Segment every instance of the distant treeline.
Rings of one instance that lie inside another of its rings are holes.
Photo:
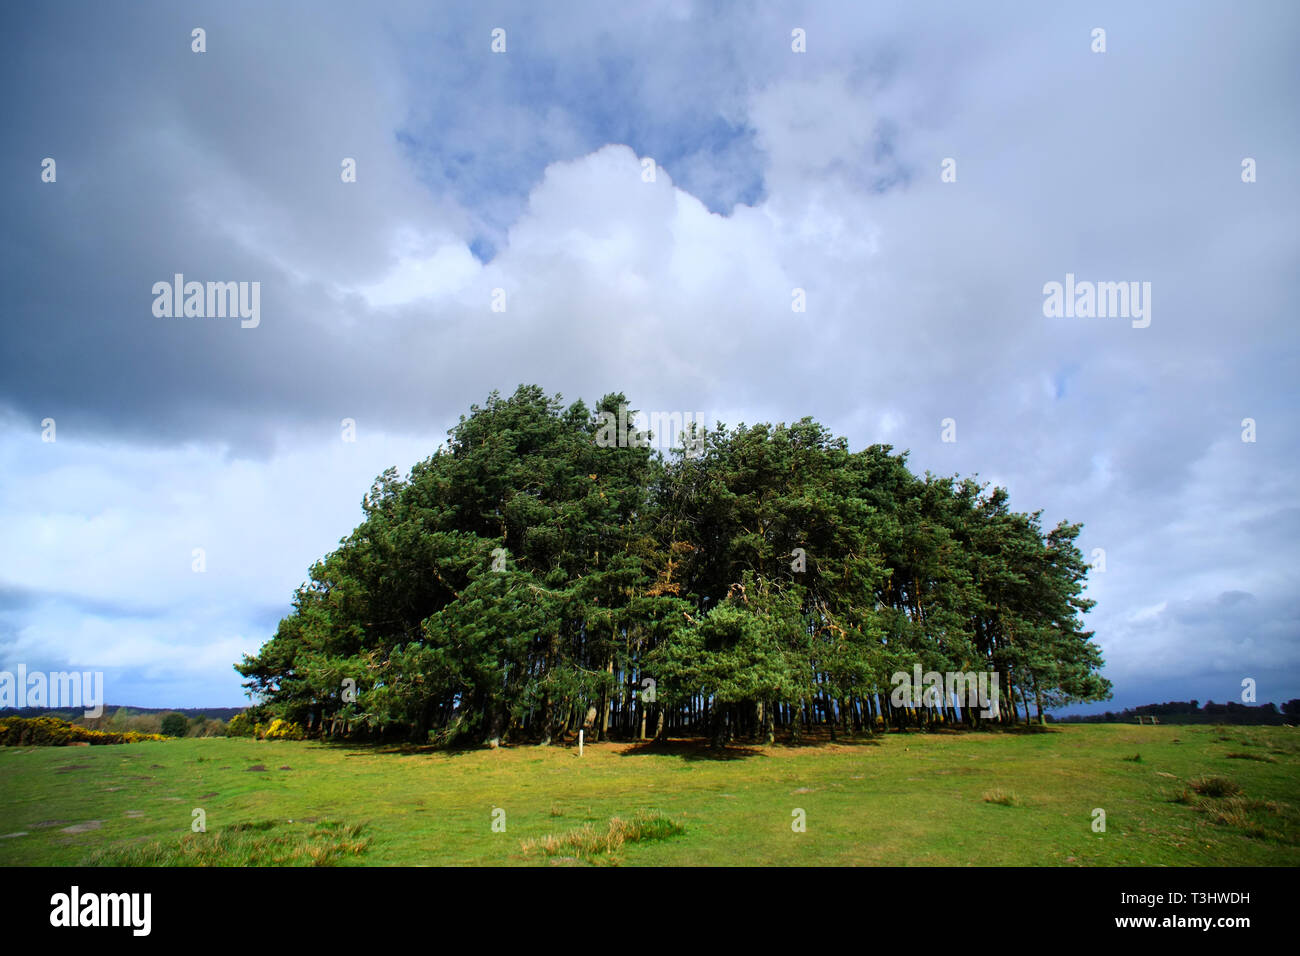
[[[8,708],[0,711],[0,718],[53,718],[78,728],[110,734],[162,735],[168,737],[215,737],[227,735],[228,717],[232,719],[244,712],[247,708],[191,708],[161,709],[106,706],[99,717],[86,717],[84,709]]]
[[[509,399],[494,393],[451,430],[448,444],[401,479],[393,468],[380,475],[363,501],[364,521],[313,568],[271,641],[236,666],[258,704],[249,713],[257,723],[282,718],[312,735],[344,729],[437,742],[559,741],[583,728],[590,739],[707,735],[716,746],[730,739],[798,739],[807,728],[836,733],[981,722],[981,708],[946,701],[900,706],[890,678],[900,672],[998,674],[1001,723],[1027,722],[1065,704],[1109,699],[1100,653],[1081,619],[1093,603],[1082,595],[1089,566],[1075,542],[1082,525],[1064,522],[1045,530],[1037,513],[1012,510],[1007,491],[967,478],[914,475],[888,444],[854,451],[809,417],[791,425],[757,424],[691,435],[667,456],[651,449],[648,434],[624,426],[634,416],[622,394],[606,395],[596,407],[548,398],[538,386],[523,386]]]
[[[103,714],[120,714],[124,716],[175,713],[179,713],[189,718],[213,719],[227,721],[235,715],[243,712],[247,707],[201,708],[151,708],[106,704],[103,708]],[[23,708],[0,708],[0,716],[12,716],[31,717],[47,715],[70,720],[83,718],[85,708],[60,708],[27,707]]]
[[[1243,724],[1276,725],[1295,722],[1300,716],[1300,699],[1293,699],[1282,704],[1280,709],[1273,703],[1248,705],[1231,702],[1220,704],[1208,700],[1202,708],[1197,701],[1178,701],[1144,705],[1118,712],[1107,711],[1101,714],[1064,716],[1052,718],[1053,722],[1068,723],[1135,723],[1139,717],[1157,716],[1162,723],[1179,724]]]

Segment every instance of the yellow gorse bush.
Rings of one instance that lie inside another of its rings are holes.
[[[144,741],[160,741],[166,738],[158,734],[146,734],[133,731],[123,732],[112,732],[92,730],[53,716],[42,716],[33,718],[15,717],[0,718],[0,745],[11,746],[65,746],[72,743],[88,743],[94,745],[133,743]]]

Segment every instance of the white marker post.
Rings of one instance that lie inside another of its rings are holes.
[[[583,753],[584,737],[584,731],[580,729],[579,734],[579,756],[581,757]]]

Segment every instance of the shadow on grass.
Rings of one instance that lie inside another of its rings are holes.
[[[461,756],[469,754],[489,752],[493,749],[504,751],[524,751],[542,748],[560,751],[572,751],[577,756],[578,744],[576,736],[571,739],[555,740],[546,745],[534,740],[519,740],[501,744],[497,749],[481,743],[468,742],[449,744],[421,744],[397,741],[374,741],[339,739],[320,739],[315,742],[332,750],[344,750],[344,756],[399,755],[428,755]],[[620,741],[588,742],[585,747],[591,749]]]
[[[706,739],[671,739],[663,742],[648,741],[631,745],[620,752],[621,757],[655,755],[677,756],[685,760],[731,761],[766,756],[763,751],[752,747],[732,745],[719,748],[710,747]]]
[[[389,755],[403,756],[436,754],[452,756],[488,751],[486,745],[469,743],[448,745],[444,744],[419,744],[411,742],[385,741],[327,740],[318,741],[321,745],[335,751],[342,750],[345,757],[360,756]],[[514,748],[525,746],[517,743]],[[513,749],[503,745],[502,749]]]
[[[780,740],[770,745],[747,745],[743,743],[733,743],[721,748],[710,747],[707,738],[673,738],[663,742],[648,741],[627,746],[619,756],[662,755],[678,756],[687,760],[732,760],[772,756],[774,752],[793,750],[813,750],[831,748],[879,747],[882,743],[879,735],[870,737],[850,737],[838,736],[833,742],[826,736],[805,735],[800,741]]]
[[[657,755],[674,755],[690,760],[734,760],[766,755],[771,748],[802,750],[832,747],[842,748],[879,747],[888,736],[955,736],[1001,734],[1021,736],[1041,734],[1057,734],[1062,731],[1054,726],[986,724],[978,728],[961,725],[936,726],[929,728],[894,728],[869,734],[838,735],[832,740],[825,728],[808,728],[797,742],[782,734],[773,745],[733,743],[720,749],[711,747],[706,737],[672,738],[665,742],[619,740],[589,741],[586,746],[590,749],[606,747],[610,745],[623,746],[620,756]],[[341,738],[319,738],[312,742],[335,751],[344,750],[344,756],[396,755],[435,755],[458,756],[491,750],[481,743],[427,744],[388,740],[361,740]],[[573,737],[543,745],[535,741],[521,740],[503,744],[500,749],[513,751],[544,747],[577,752],[577,738]]]
[[[409,740],[352,738],[340,737],[307,738],[309,742],[335,752],[342,751],[344,757],[386,755],[432,755],[436,754],[454,756],[487,751],[491,749],[484,744],[467,740],[455,743],[417,743]],[[532,745],[525,741],[500,746],[503,750],[524,748]]]
[[[1007,726],[995,725],[988,730],[995,733],[1001,733],[1014,735],[1059,734],[1060,730],[1050,725],[1019,725]]]
[[[978,727],[969,726],[960,724],[939,724],[929,727],[906,727],[892,728],[886,731],[877,731],[877,736],[976,736],[994,734],[1024,735],[1045,734],[1058,734],[1062,732],[1061,728],[1050,725],[1035,725],[1027,726],[1020,724],[1011,726],[992,723],[985,723]]]

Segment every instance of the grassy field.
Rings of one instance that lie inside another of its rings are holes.
[[[74,748],[0,748],[0,865],[164,864],[510,865],[1251,865],[1300,865],[1300,733],[1293,728],[1079,725],[1032,733],[897,734],[845,743],[731,749],[721,758],[688,741],[661,748],[617,743],[571,748],[525,746],[454,753],[349,745],[216,738]],[[195,808],[206,814],[206,833],[190,832]],[[1105,810],[1105,833],[1093,832],[1094,808]],[[795,810],[804,810],[807,832],[794,832]]]

